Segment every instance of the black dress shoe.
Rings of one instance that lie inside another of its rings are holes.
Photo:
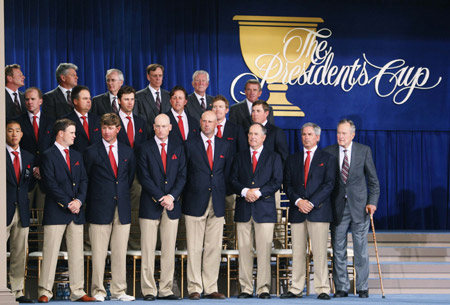
[[[20,296],[22,297],[16,298],[16,302],[23,303],[34,303],[34,301],[25,297],[26,296]]]
[[[258,297],[261,299],[270,299],[271,297],[269,293],[263,292],[265,293],[261,293]]]
[[[368,298],[369,296],[369,291],[367,290],[360,290],[362,291],[358,291],[358,293],[360,298]]]
[[[171,295],[165,296],[163,297],[159,297],[158,295],[158,299],[167,300],[181,300],[181,298],[173,294]]]
[[[293,293],[289,291],[286,293],[281,295],[280,297],[281,299],[296,298],[302,298],[302,293],[296,294]]]
[[[348,293],[344,291],[340,290],[339,290],[334,294],[334,298],[337,298],[348,297]]]
[[[148,294],[144,296],[144,300],[147,301],[154,301],[156,298],[154,295]]]
[[[324,293],[320,293],[318,297],[318,299],[325,300],[330,300],[330,296],[328,294]]]
[[[238,298],[242,299],[251,298],[253,297],[253,295],[243,292],[239,294],[238,297]]]

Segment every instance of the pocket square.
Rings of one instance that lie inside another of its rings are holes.
[[[318,165],[320,167],[324,166],[324,163],[322,163]]]
[[[73,165],[78,166],[80,165],[79,161],[75,161],[77,162]]]
[[[143,133],[143,131],[141,127],[139,130],[139,133]]]
[[[125,159],[124,158],[124,162],[127,162],[129,160]]]
[[[231,141],[235,139],[231,137],[230,137],[229,137],[226,139]]]
[[[94,132],[96,132],[100,129],[96,128],[95,127]]]
[[[172,160],[176,160],[177,158],[178,157],[174,154],[172,157]]]
[[[26,167],[28,168],[26,169],[30,169],[31,167],[31,165],[29,163]]]
[[[222,155],[220,155],[220,158],[226,158]]]

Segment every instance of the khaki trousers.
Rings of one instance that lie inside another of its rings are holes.
[[[69,279],[71,292],[70,299],[74,302],[86,294],[83,289],[84,285],[84,265],[83,242],[83,224],[76,224],[72,221],[69,225],[44,225],[44,235],[43,258],[41,275],[38,286],[38,296],[46,295],[50,301],[53,295],[52,291],[55,275],[58,257],[63,236],[65,234],[68,253]]]
[[[316,294],[325,293],[330,294],[330,286],[328,278],[327,249],[328,239],[329,223],[325,222],[311,222],[306,219],[303,223],[291,223],[293,256],[292,277],[292,284],[290,291],[295,294],[303,292],[305,286],[306,270],[307,238],[310,237],[314,264],[314,289]]]
[[[150,294],[154,296],[165,297],[173,294],[173,283],[175,264],[175,248],[178,224],[178,219],[170,219],[167,214],[166,210],[164,209],[160,219],[156,220],[140,218],[142,259],[141,260],[141,288],[143,296]],[[158,293],[154,276],[155,254],[157,239],[158,227],[159,227],[161,246],[160,272],[159,293]]]
[[[218,292],[218,288],[217,284],[219,273],[221,257],[222,239],[223,235],[224,217],[215,217],[212,202],[212,198],[210,197],[209,203],[204,215],[200,217],[185,215],[185,219],[187,234],[187,248],[188,252],[187,267],[187,286],[189,294],[196,292],[201,294],[203,291],[206,296],[214,292]]]
[[[237,222],[237,230],[239,254],[239,280],[241,287],[241,291],[253,295],[253,266],[254,256],[253,245],[255,241],[257,255],[257,287],[256,292],[259,296],[262,293],[270,293],[271,271],[270,262],[274,227],[274,223],[256,223],[252,217],[249,222]]]
[[[106,297],[106,291],[104,285],[104,279],[105,261],[107,257],[108,247],[109,243],[111,250],[111,269],[112,279],[110,288],[112,297],[117,297],[126,293],[127,288],[126,275],[126,262],[127,244],[130,228],[130,224],[121,224],[119,218],[117,206],[112,223],[103,225],[99,224],[89,224],[89,234],[91,242],[92,254],[92,283],[91,292],[92,296],[99,295]]]
[[[28,244],[28,239],[29,227],[22,227],[19,212],[18,206],[16,206],[15,214],[14,215],[12,221],[8,227],[7,225],[7,239],[10,239],[10,267],[9,274],[11,286],[11,291],[15,296],[16,299],[23,296],[25,269]]]

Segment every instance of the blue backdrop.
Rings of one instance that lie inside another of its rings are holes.
[[[208,94],[214,95],[221,93],[229,98],[242,99],[241,91],[247,76],[238,79],[233,89],[232,84],[239,75],[250,72],[241,55],[238,22],[232,19],[236,15],[319,17],[325,21],[317,26],[327,37],[317,39],[327,45],[329,68],[340,70],[353,67],[355,62],[361,65],[353,75],[361,81],[352,86],[348,84],[326,85],[320,80],[323,75],[316,74],[317,80],[303,85],[295,84],[289,86],[287,98],[305,112],[305,118],[276,118],[277,124],[285,128],[292,153],[300,148],[299,128],[304,122],[314,121],[324,128],[320,147],[335,143],[335,125],[340,118],[348,117],[354,120],[358,128],[356,140],[372,148],[381,186],[379,208],[375,216],[376,224],[380,229],[422,229],[445,230],[450,228],[450,90],[449,73],[450,37],[448,17],[450,10],[449,1],[302,1],[274,1],[198,0],[192,1],[100,0],[95,1],[85,0],[5,0],[5,47],[7,64],[19,63],[26,77],[26,87],[37,86],[45,92],[57,86],[54,72],[59,62],[72,62],[78,65],[79,84],[84,84],[91,88],[92,96],[106,92],[104,76],[107,69],[118,68],[124,72],[125,83],[140,89],[147,85],[145,67],[151,63],[158,62],[166,67],[163,87],[169,89],[178,84],[192,91],[191,76],[193,71],[201,68],[210,72],[211,78]],[[363,82],[362,69],[371,81]],[[268,91],[265,85],[262,98],[268,98]],[[324,64],[315,65],[315,72]]]

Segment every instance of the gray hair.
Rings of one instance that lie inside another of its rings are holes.
[[[263,125],[260,123],[254,123],[250,126],[249,131],[250,129],[250,128],[256,125],[261,127],[262,134],[265,135],[267,134],[267,128]]]
[[[60,80],[61,75],[66,75],[69,69],[74,69],[76,72],[78,69],[79,68],[75,65],[71,63],[60,63],[57,68],[56,71],[56,79],[59,84],[61,79]]]
[[[345,118],[344,118],[339,121],[338,126],[342,124],[348,123],[350,125],[350,129],[353,135],[356,131],[356,127],[353,121],[349,119]]]
[[[207,71],[202,70],[198,70],[194,72],[192,77],[192,81],[194,82],[196,77],[201,74],[205,74],[207,78],[208,83],[210,81],[209,74]]]
[[[114,69],[110,69],[106,71],[105,79],[107,79],[107,78],[110,74],[114,73],[114,72],[118,74],[119,78],[119,80],[124,81],[124,77],[122,71],[118,69],[112,68]]]
[[[316,124],[311,122],[307,122],[309,123],[306,123],[302,126],[301,131],[302,132],[305,127],[312,127],[314,129],[314,133],[318,136],[320,136],[321,132],[321,127]]]

